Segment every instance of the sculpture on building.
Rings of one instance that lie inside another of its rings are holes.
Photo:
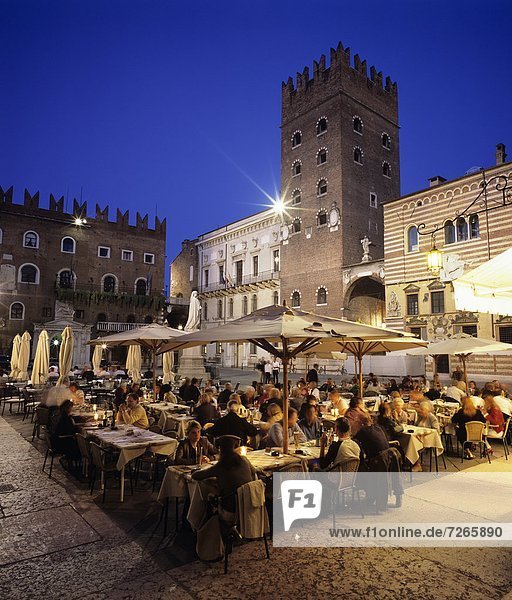
[[[401,306],[396,293],[392,291],[390,295],[387,307],[387,317],[401,317]]]
[[[371,260],[372,258],[370,254],[369,255],[369,250],[372,243],[369,238],[365,235],[363,239],[359,240],[363,248],[363,256],[361,262],[367,262]]]
[[[190,298],[189,307],[188,319],[184,329],[186,331],[194,331],[200,328],[200,315],[201,307],[200,302],[197,296],[197,291],[192,291]]]

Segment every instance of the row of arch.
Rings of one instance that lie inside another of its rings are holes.
[[[327,131],[328,126],[328,122],[327,117],[323,116],[318,119],[316,126],[316,135],[319,136],[325,134]],[[292,148],[295,148],[301,145],[302,141],[302,130],[296,130],[292,135],[291,144],[292,142]]]
[[[25,231],[22,237],[22,244],[24,248],[38,249],[40,244],[40,238],[38,232],[31,230],[27,230],[29,231]],[[76,241],[70,236],[66,236],[61,239],[61,252],[66,253],[70,253],[74,254],[76,250]],[[3,242],[3,231],[0,227],[0,244],[4,243]]]
[[[318,306],[327,305],[328,292],[327,288],[324,286],[319,286],[316,291],[316,305]],[[300,308],[301,304],[301,300],[302,296],[300,290],[294,290],[290,296],[292,308]]]
[[[353,148],[353,160],[358,164],[363,165],[363,158],[364,154],[362,150],[358,145]],[[302,174],[302,161],[298,159],[292,163],[291,171],[292,169],[292,177],[296,177]],[[317,165],[325,164],[327,161],[327,149],[321,149],[317,155]],[[391,177],[391,164],[387,161],[383,161],[381,166],[382,168],[382,174],[386,177]],[[322,195],[319,191],[319,187],[317,183],[317,195]],[[319,180],[326,183],[326,179]],[[326,193],[327,189],[323,192]]]
[[[480,233],[479,224],[479,218],[478,214],[473,214],[466,217],[460,217],[455,220],[446,220],[443,226],[444,236],[444,244],[447,245],[479,238]],[[413,225],[407,229],[407,252],[415,252],[419,251],[419,235],[417,226]]]
[[[226,303],[226,312],[227,310],[226,318],[230,319],[234,318],[235,299],[231,296]],[[218,319],[224,319],[224,303],[223,299],[218,299],[216,305],[217,312],[215,317]],[[247,316],[249,313],[249,297],[245,294],[242,298],[242,316]],[[258,309],[258,298],[256,293],[251,296],[250,303],[251,313]],[[203,312],[202,316],[204,320],[209,320],[209,304],[205,301],[202,308]],[[274,290],[273,297],[273,305],[279,305],[279,292]]]
[[[363,135],[364,124],[362,118],[356,115],[352,116],[352,122],[353,132]],[[327,118],[324,116],[319,118],[316,124],[316,135],[320,136],[326,133],[328,124]],[[298,147],[302,144],[302,130],[297,130],[293,132],[291,140],[292,148],[294,149]],[[391,136],[386,132],[382,132],[381,139],[382,146],[388,150],[391,150]]]

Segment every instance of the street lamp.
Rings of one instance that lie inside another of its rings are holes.
[[[432,246],[430,250],[427,254],[427,267],[430,272],[437,277],[439,274],[443,266],[443,254],[441,250],[437,249],[435,242],[434,236],[432,236]]]
[[[81,226],[86,224],[87,223],[86,219],[78,217],[77,216],[74,220],[74,224],[77,226]]]

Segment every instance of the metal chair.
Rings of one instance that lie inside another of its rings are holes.
[[[509,451],[508,446],[508,436],[509,426],[512,418],[509,418],[505,423],[505,427],[503,431],[499,433],[492,431],[488,432],[486,438],[496,440],[501,440],[503,444],[504,452],[506,460],[508,460]],[[498,426],[489,425],[489,427],[491,430]]]
[[[18,389],[14,386],[7,386],[0,388],[1,395],[0,402],[3,405],[2,410],[2,415],[3,417],[6,405],[9,405],[9,413],[13,414],[12,413],[12,407],[17,403],[17,414],[19,411],[21,405],[23,401],[21,397]]]
[[[50,412],[48,408],[44,406],[38,405],[35,409],[35,418],[32,437],[32,441],[34,441],[35,435],[39,440],[40,436],[41,427],[46,428],[48,425]]]
[[[108,452],[100,446],[94,442],[91,442],[89,446],[92,464],[92,468],[90,492],[92,496],[98,470],[102,476],[103,484],[103,503],[105,502],[108,476],[113,474],[115,476],[120,476],[120,472],[114,463],[108,463],[107,458],[113,454]],[[133,495],[133,486],[131,469],[128,462],[131,492]]]
[[[57,456],[63,456],[63,452],[56,449],[53,442],[52,438],[49,433],[45,430],[45,439],[47,446],[45,457],[43,464],[42,471],[44,472],[48,457],[50,456],[50,462],[49,477],[51,478],[53,466],[54,458]],[[72,434],[65,436],[59,436],[59,439],[73,438]]]
[[[36,394],[25,389],[22,390],[23,401],[22,399],[23,409],[23,422],[30,414],[32,422],[34,417],[36,407],[39,405],[39,401],[36,398]]]
[[[490,454],[486,450],[486,443],[484,437],[485,424],[479,421],[470,421],[465,424],[466,432],[466,441],[464,441],[462,445],[461,461],[463,464],[464,458],[464,452],[466,444],[478,444],[480,449],[480,456],[482,457],[484,453],[486,454],[490,465],[491,461]]]
[[[339,476],[338,480],[331,494],[331,502],[333,518],[333,528],[336,528],[336,511],[339,506],[340,495],[341,493],[343,506],[345,506],[345,495],[347,492],[351,492],[352,498],[352,503],[354,503],[354,494],[357,494],[359,506],[362,507],[360,495],[360,491],[356,486],[356,479],[360,461],[357,459],[351,459],[336,466],[331,472],[336,472]],[[361,507],[361,515],[364,519],[364,513]]]
[[[92,463],[91,454],[89,448],[89,443],[87,439],[84,435],[80,433],[76,433],[75,436],[82,460],[82,471],[85,476],[89,476],[92,468]]]

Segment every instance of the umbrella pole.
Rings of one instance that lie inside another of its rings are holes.
[[[288,372],[289,358],[282,358],[283,370],[283,452],[285,455],[288,451],[288,384]]]
[[[359,372],[358,370],[359,384],[359,396],[362,401],[363,397],[363,383],[362,362],[362,356],[360,353],[357,358],[358,360]]]
[[[153,371],[153,401],[157,401],[156,394],[156,351],[153,347],[152,351]]]
[[[464,378],[466,389],[466,394],[469,394],[469,389],[467,373],[466,364],[466,356],[461,355],[461,362],[462,360]]]

